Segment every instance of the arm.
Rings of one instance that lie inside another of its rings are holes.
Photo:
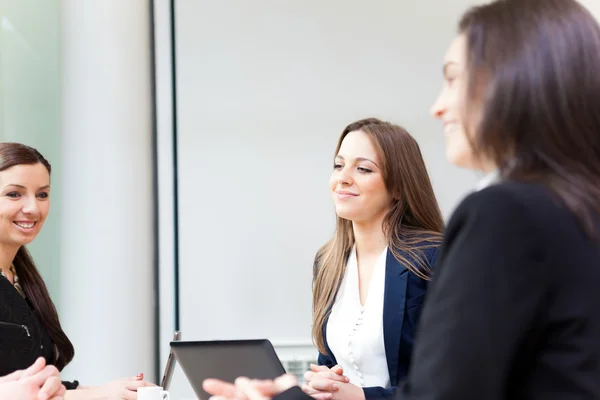
[[[506,389],[506,382],[515,355],[524,336],[532,330],[545,295],[548,273],[543,267],[544,254],[535,225],[527,208],[514,194],[500,186],[471,195],[458,209],[448,227],[435,278],[430,288],[421,319],[408,380],[398,397],[404,399],[459,399],[478,398],[491,400],[500,399]]]

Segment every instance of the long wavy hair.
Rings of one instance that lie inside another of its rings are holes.
[[[13,264],[19,277],[19,282],[35,313],[48,333],[54,345],[52,359],[55,366],[61,371],[74,357],[74,347],[62,329],[55,306],[49,294],[47,287],[35,265],[34,261],[25,246],[21,246],[13,260]],[[36,149],[19,143],[0,143],[0,172],[18,165],[29,165],[42,164],[51,174],[51,165]]]
[[[339,139],[334,156],[338,153],[344,139],[351,131],[363,131],[371,140],[381,161],[382,174],[386,188],[394,200],[383,222],[383,228],[390,250],[395,258],[411,272],[423,279],[431,279],[431,270],[425,260],[423,250],[438,246],[441,242],[444,223],[420,149],[415,139],[402,127],[373,118],[368,118],[350,124],[343,131]],[[337,216],[335,234],[317,253],[315,261],[313,287],[313,317],[312,334],[314,342],[321,353],[326,353],[325,341],[323,335],[323,326],[329,314],[344,275],[348,256],[354,244],[352,222]]]
[[[463,121],[469,121],[468,115],[481,114],[468,135],[477,157],[489,159],[498,165],[502,179],[525,182],[535,182],[545,185],[576,216],[583,231],[600,242],[600,235],[595,224],[600,210],[600,27],[597,21],[585,7],[575,0],[501,0],[469,9],[460,20],[458,32],[466,38],[467,89],[464,102]]]

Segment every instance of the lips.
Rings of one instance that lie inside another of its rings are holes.
[[[18,227],[27,230],[31,229],[35,226],[36,222],[34,221],[14,221],[13,223]]]
[[[444,123],[444,132],[445,134],[449,134],[455,131],[458,125],[456,121],[448,121]]]
[[[339,198],[343,199],[350,198],[358,196],[358,194],[346,191],[336,191],[336,196]]]

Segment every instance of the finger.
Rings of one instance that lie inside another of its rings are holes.
[[[311,388],[321,391],[334,392],[339,390],[339,384],[331,380],[327,379],[315,379],[308,383]]]
[[[4,383],[13,382],[19,380],[20,378],[24,372],[24,370],[18,370],[10,374],[0,377],[0,383]]]
[[[314,394],[310,396],[317,400],[330,400],[334,397],[333,396],[331,393],[325,392],[321,392],[316,394]]]
[[[281,392],[282,390],[278,388],[277,384],[272,380],[252,380],[251,383],[252,386],[266,397],[273,397]]]
[[[328,366],[312,364],[311,362],[310,367],[313,372],[318,372],[322,371],[329,370]]]
[[[150,382],[144,381],[124,381],[124,387],[129,390],[132,391],[136,391],[138,388],[143,387],[152,386],[156,386],[156,385]]]
[[[46,366],[46,362],[44,358],[42,357],[38,357],[37,359],[32,365],[22,372],[20,379],[24,379],[28,377],[32,376],[38,373],[43,370]],[[56,370],[57,375],[58,374],[58,370]]]
[[[232,399],[236,397],[236,389],[233,384],[216,379],[205,379],[202,384],[202,388],[208,393],[215,396],[226,398],[232,398]]]
[[[306,384],[303,384],[301,388],[303,392],[309,395],[320,393],[319,391],[312,388],[312,387],[305,383]]]
[[[316,374],[317,377],[339,382],[345,382],[345,383],[349,382],[349,378],[348,378],[344,375],[340,375],[336,373],[331,370],[326,370],[328,371],[322,371]]]
[[[143,380],[144,375],[145,374],[141,373],[135,376],[131,376],[120,379],[117,380],[121,381],[136,381]]]
[[[267,398],[254,387],[249,379],[244,377],[240,377],[235,380],[235,385],[239,392],[240,392],[248,398],[248,400],[266,400]]]
[[[311,371],[307,371],[304,373],[304,377],[305,381],[310,381],[316,374],[315,372]]]
[[[280,393],[281,392],[282,392],[289,389],[290,388],[298,385],[298,383],[296,377],[290,374],[285,374],[275,379],[275,384]]]
[[[46,381],[48,379],[52,377],[59,377],[59,371],[54,366],[50,365],[45,367],[40,371],[31,376],[25,378],[21,377],[21,381],[25,379],[30,380],[38,387],[42,387]]]
[[[63,386],[61,381],[59,377],[54,376],[47,379],[42,386],[38,394],[38,400],[47,400],[52,397],[57,395],[60,390]]]
[[[337,365],[336,365],[330,369],[336,374],[343,375],[343,368],[341,366]]]

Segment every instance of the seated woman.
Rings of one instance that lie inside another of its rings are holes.
[[[53,365],[61,371],[74,357],[74,348],[61,326],[58,315],[45,284],[25,246],[34,240],[40,231],[48,215],[50,203],[50,164],[36,149],[17,143],[0,143],[0,376],[27,368],[39,357],[43,357],[48,365]],[[68,390],[65,399],[85,399],[92,398],[115,399],[136,399],[136,388],[152,384],[142,380],[140,376],[113,382],[99,387],[81,387],[77,381],[63,383]]]
[[[415,334],[436,255],[442,239],[443,219],[417,142],[407,131],[396,125],[371,118],[351,123],[343,130],[337,146],[330,183],[337,219],[335,234],[316,254],[313,295],[313,338],[319,350],[318,363],[323,366],[307,373],[305,391],[310,394],[319,393],[311,385],[312,379],[328,377],[339,387],[332,397],[346,400],[377,398],[388,395],[408,373]]]

